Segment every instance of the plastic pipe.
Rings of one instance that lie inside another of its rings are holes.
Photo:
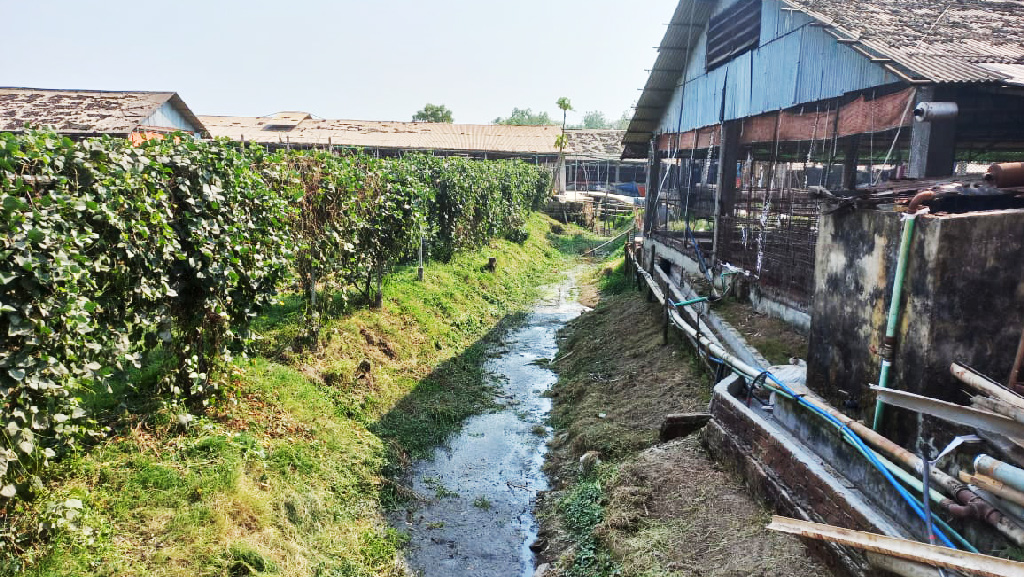
[[[951,373],[961,381],[982,393],[999,400],[1009,405],[1020,408],[1024,408],[1024,398],[1004,388],[999,384],[985,376],[964,365],[955,362],[950,365]]]
[[[993,458],[985,454],[979,454],[974,461],[974,467],[977,472],[999,481],[1018,491],[1024,492],[1024,470]]]
[[[708,300],[708,296],[697,296],[699,297],[688,299],[690,300],[685,300],[681,302],[673,302],[672,305],[675,306],[688,306],[691,304],[695,304],[698,302],[702,302]]]
[[[934,197],[934,192],[926,191],[916,195],[910,202],[903,227],[896,269],[885,334],[881,352],[882,360],[877,387],[887,388],[889,373],[894,355],[896,330],[899,322],[901,294],[909,259],[910,244],[912,240],[919,206],[924,202]],[[872,427],[875,432],[879,430],[884,412],[884,403],[877,399]]]
[[[670,320],[693,339],[710,355],[742,377],[754,379],[764,373],[780,386],[768,387],[790,397],[839,428],[845,436],[870,463],[882,472],[884,476],[922,518],[923,511],[916,499],[898,484],[890,471],[880,460],[877,453],[866,446],[865,441],[875,449],[915,471],[921,470],[922,463],[921,459],[890,440],[828,405],[817,405],[802,395],[798,395],[769,373],[745,363],[712,341],[685,322],[676,310],[670,310]],[[1024,546],[1024,530],[993,508],[965,485],[933,466],[931,470],[931,479],[957,500],[943,499],[940,505],[949,513],[957,517],[971,516],[986,521],[1019,546]],[[639,269],[658,301],[664,303],[665,299],[650,272]]]

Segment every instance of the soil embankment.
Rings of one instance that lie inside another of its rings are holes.
[[[740,480],[711,461],[696,435],[658,445],[658,428],[666,413],[706,412],[711,384],[683,342],[662,345],[661,310],[629,291],[605,297],[594,309],[567,325],[556,366],[560,379],[551,391],[554,399],[552,422],[556,429],[547,468],[554,489],[541,500],[542,527],[538,544],[546,546],[538,556],[538,563],[551,563],[547,576],[619,575],[736,576],[742,575],[821,576],[830,574],[822,564],[810,557],[799,540],[764,530],[770,512],[747,495]],[[594,450],[602,462],[590,468],[591,455],[585,459],[581,470],[581,457]]]

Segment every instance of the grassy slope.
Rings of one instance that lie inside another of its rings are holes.
[[[114,436],[87,454],[65,464],[46,503],[80,498],[84,505],[73,531],[62,532],[23,555],[30,575],[236,575],[275,573],[287,575],[401,575],[396,559],[403,538],[384,524],[381,509],[401,496],[401,487],[388,478],[410,459],[423,456],[469,415],[489,408],[492,395],[479,369],[486,343],[530,302],[536,286],[554,277],[567,263],[563,249],[580,243],[571,235],[554,239],[548,218],[535,215],[530,222],[530,238],[522,245],[497,240],[485,250],[460,256],[449,265],[429,264],[424,282],[416,282],[414,269],[398,271],[386,287],[383,311],[355,310],[327,324],[328,343],[320,353],[293,353],[288,346],[301,313],[294,301],[287,301],[260,321],[267,338],[257,359],[235,363],[229,396],[183,431],[174,416],[161,412],[124,417]],[[487,256],[498,256],[498,273],[483,272]]]

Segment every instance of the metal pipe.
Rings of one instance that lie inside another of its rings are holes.
[[[958,363],[952,363],[950,369],[953,375],[966,384],[987,395],[995,398],[1019,408],[1024,408],[1024,397],[1015,394],[1004,388],[996,382],[966,366]]]
[[[977,472],[997,480],[1019,491],[1024,492],[1024,470],[993,458],[985,454],[979,454],[974,461],[974,467]]]
[[[896,331],[899,319],[902,288],[907,269],[910,246],[913,236],[918,209],[922,203],[934,198],[934,192],[926,191],[916,194],[909,204],[902,232],[892,293],[885,334],[881,350],[882,361],[877,386],[881,388],[887,388],[890,369],[894,356]],[[876,431],[880,428],[885,406],[883,401],[879,399],[876,404],[872,429]]]
[[[1014,504],[976,486],[971,485],[971,489],[983,498],[1005,514],[1008,514],[1014,517],[1019,521],[1024,520],[1024,507]]]
[[[915,108],[913,112],[916,121],[923,122],[929,122],[941,120],[950,120],[955,119],[958,115],[959,110],[956,102],[921,102]]]
[[[959,475],[961,480],[990,492],[1003,499],[1019,506],[1024,507],[1024,492],[1018,491],[1007,485],[986,475],[978,474],[972,475],[960,470]]]
[[[1013,163],[999,163],[991,165],[984,176],[984,180],[997,187],[1013,187],[1024,186],[1024,162],[1015,162]]]
[[[944,499],[939,505],[950,514],[957,517],[973,517],[986,521],[1019,546],[1024,546],[1024,530],[993,508],[965,485],[937,468],[930,468],[931,480],[956,500]],[[873,448],[914,471],[922,470],[920,458],[864,425],[826,404],[819,404],[804,396],[800,396],[798,402],[815,409],[820,414],[828,414]],[[742,361],[686,323],[675,309],[670,309],[670,318],[675,325],[686,333],[706,351],[741,376],[753,380],[765,372]],[[663,304],[665,299],[651,274],[639,269],[657,299]],[[869,460],[877,454],[869,449],[867,453],[862,452]],[[781,394],[788,394],[780,388],[765,384]],[[883,469],[888,470],[879,459],[874,459]]]

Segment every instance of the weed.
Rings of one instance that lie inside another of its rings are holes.
[[[229,574],[233,577],[251,575],[255,573],[277,573],[278,569],[276,565],[257,551],[246,545],[242,544],[233,544],[230,548],[229,552],[232,562],[229,568]]]
[[[396,479],[411,460],[426,457],[471,415],[494,407],[494,387],[481,368],[490,345],[525,316],[522,311],[536,294],[536,286],[551,282],[568,261],[547,243],[551,220],[535,214],[529,222],[530,237],[521,245],[496,240],[482,252],[457,254],[448,264],[428,263],[423,281],[417,281],[415,268],[398,268],[384,287],[384,307],[374,311],[351,307],[324,321],[322,350],[314,351],[294,348],[294,336],[301,331],[301,298],[287,295],[253,324],[263,336],[256,358],[234,360],[225,398],[184,431],[176,425],[176,414],[137,396],[124,407],[91,401],[107,408],[116,436],[77,458],[65,460],[53,488],[83,501],[89,526],[101,528],[90,547],[71,547],[63,537],[31,547],[15,571],[31,576],[111,574],[183,575],[276,572],[291,575],[397,575],[395,556],[407,537],[385,528],[382,512],[410,495]],[[478,271],[488,254],[499,257],[497,274]],[[457,494],[439,484],[433,489],[437,498],[453,498]],[[167,359],[154,352],[145,362],[164,363]],[[138,378],[151,378],[144,363]]]
[[[435,492],[435,498],[439,500],[447,498],[458,498],[459,494],[456,492],[451,490],[444,486],[441,480],[435,477],[426,477],[422,480],[424,484]]]
[[[569,559],[563,559],[561,564],[566,567],[562,573],[568,577],[610,576],[618,574],[618,567],[607,551],[599,545],[594,531],[604,518],[606,498],[603,491],[604,482],[614,475],[616,469],[608,467],[599,467],[590,479],[578,482],[556,506],[563,525],[568,531],[574,543]]]
[[[492,505],[490,501],[484,496],[479,496],[472,502],[473,506],[485,511],[489,511]]]

